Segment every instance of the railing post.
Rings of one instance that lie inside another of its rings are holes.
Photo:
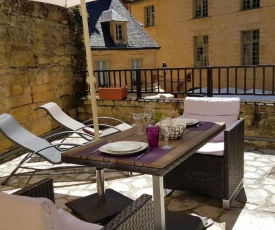
[[[136,70],[136,90],[137,98],[135,99],[140,99],[142,98],[142,94],[141,90],[142,86],[141,81],[141,72],[140,70]]]
[[[212,68],[207,68],[207,97],[213,97],[213,79],[212,72]]]

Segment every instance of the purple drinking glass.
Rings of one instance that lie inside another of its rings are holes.
[[[158,147],[159,140],[160,128],[159,126],[148,126],[147,128],[146,126],[146,131],[148,143],[150,147],[150,148],[154,148]]]

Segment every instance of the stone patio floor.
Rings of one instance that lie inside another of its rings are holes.
[[[170,196],[165,199],[166,208],[170,210],[188,213],[195,213],[199,215],[209,217],[214,220],[214,225],[208,228],[210,230],[223,230],[227,229],[242,230],[264,230],[275,229],[275,150],[261,149],[245,146],[245,169],[244,190],[241,191],[230,210],[225,210],[221,208],[221,201],[216,199],[180,191],[176,191]],[[61,165],[65,167],[61,170],[57,170],[48,163],[37,159],[27,164],[42,166],[46,168],[50,165],[51,169],[41,172],[37,172],[31,177],[24,175],[14,176],[6,186],[0,186],[0,191],[11,193],[29,184],[31,184],[46,177],[50,177],[54,179],[54,184],[56,204],[59,208],[68,209],[65,205],[66,202],[96,192],[96,181],[95,168],[87,167],[68,168],[66,163]],[[152,194],[152,189],[151,176],[138,174],[130,175],[126,172],[105,170],[105,188],[111,188],[133,199],[144,193]],[[0,184],[23,157],[23,156],[21,156],[0,165]]]

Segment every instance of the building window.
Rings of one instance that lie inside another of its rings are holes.
[[[253,30],[249,31],[243,31],[242,34],[242,64],[245,65],[258,65],[259,63],[259,43],[260,37],[259,30]]]
[[[146,7],[145,8],[145,27],[150,27],[155,26],[155,11],[154,6],[148,6]]]
[[[110,86],[109,77],[109,76],[108,72],[99,72],[98,79],[98,85],[101,86]],[[108,69],[107,62],[107,61],[103,60],[105,61],[96,61],[96,69],[99,70],[106,70]]]
[[[113,40],[116,45],[127,45],[128,41],[127,30],[127,22],[125,21],[111,21],[110,24],[110,30],[111,36]]]
[[[123,34],[122,25],[121,24],[117,24],[115,27],[116,31],[116,39],[119,40],[123,40]]]
[[[261,7],[260,6],[260,0],[242,0],[242,10],[247,10],[257,8]]]
[[[205,17],[209,16],[208,15],[208,0],[194,0],[194,18]]]
[[[209,65],[208,60],[208,36],[197,36],[199,37],[195,37],[195,66],[199,67],[203,66],[207,66]]]
[[[131,59],[131,68],[134,69],[140,69],[141,67],[140,63],[140,59]],[[136,71],[132,71],[132,81],[133,85],[136,85],[137,78]]]

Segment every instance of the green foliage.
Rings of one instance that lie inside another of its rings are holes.
[[[74,93],[77,98],[81,97],[86,96],[86,90],[87,88],[85,72],[86,70],[86,55],[84,42],[83,35],[83,30],[82,17],[81,15],[78,7],[73,7],[68,10],[70,15],[69,22],[69,26],[71,31],[72,37],[72,41],[74,45],[76,52],[73,58],[74,74],[75,79],[74,86]]]

